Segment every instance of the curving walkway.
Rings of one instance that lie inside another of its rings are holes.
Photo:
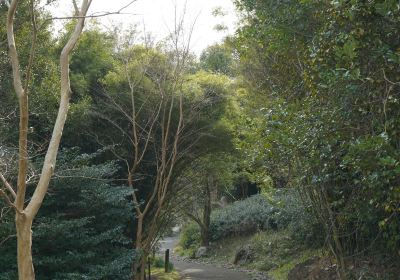
[[[247,274],[223,268],[219,268],[211,265],[207,265],[194,263],[189,263],[175,260],[173,261],[175,269],[179,272],[184,280],[207,280],[211,279],[222,280],[246,280],[251,278]]]
[[[217,267],[212,265],[195,263],[176,259],[172,254],[171,259],[175,268],[182,276],[184,280],[242,280],[246,280],[251,279],[250,276],[242,272],[235,271],[230,269]],[[177,242],[177,238],[171,237],[173,238],[167,238],[161,241],[162,252],[168,249],[172,252]]]

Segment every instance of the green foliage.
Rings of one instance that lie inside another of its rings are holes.
[[[258,195],[259,196],[254,196],[244,200],[235,202],[227,207],[213,212],[211,219],[210,231],[212,240],[217,240],[228,236],[248,234],[256,232],[260,230],[265,230],[273,228],[278,228],[273,214],[278,210],[272,205],[262,196]]]
[[[286,234],[297,244],[303,246],[305,245],[309,248],[319,248],[324,244],[325,240],[322,222],[315,218],[312,212],[312,206],[311,202],[307,200],[305,201],[300,197],[298,191],[291,189],[287,190],[277,190],[272,199],[273,199],[278,210],[273,216],[277,224],[279,230],[285,230]]]
[[[285,230],[288,235],[299,244],[306,245],[312,247],[318,247],[322,245],[324,241],[321,224],[314,218],[308,209],[304,207],[298,195],[292,191],[285,191],[281,190],[276,192],[271,198],[267,198],[263,195],[256,195],[241,201],[237,201],[222,209],[215,210],[211,216],[210,235],[212,242],[234,236],[249,235],[261,231],[270,231]],[[191,223],[184,228],[181,235],[179,245],[184,249],[195,250],[199,246],[200,230],[197,225]]]
[[[213,240],[218,240],[229,236],[244,235],[259,231],[287,229],[293,239],[297,240],[300,244],[307,244],[311,246],[320,246],[323,242],[321,226],[303,206],[299,202],[300,198],[292,192],[286,191],[278,191],[272,198],[267,199],[262,195],[256,195],[242,201],[237,201],[225,208],[216,211],[212,214],[211,221],[211,235]]]
[[[95,23],[83,35],[71,59],[71,87],[73,92],[69,118],[64,133],[62,147],[80,146],[78,150],[63,151],[57,165],[60,171],[52,181],[49,193],[34,225],[34,260],[39,279],[123,279],[128,277],[134,256],[130,240],[132,211],[128,196],[132,190],[114,184],[112,179],[126,178],[126,163],[136,149],[129,144],[132,127],[131,93],[137,101],[137,126],[146,127],[159,104],[163,104],[163,117],[172,103],[172,127],[178,123],[178,96],[183,98],[185,133],[180,148],[186,154],[180,158],[170,183],[181,183],[177,177],[183,174],[192,179],[184,182],[192,201],[203,202],[201,188],[213,176],[215,188],[229,192],[236,178],[254,181],[268,197],[255,196],[214,212],[211,219],[211,236],[214,240],[266,230],[284,230],[291,239],[308,246],[320,245],[325,239],[334,252],[351,256],[375,250],[398,256],[400,244],[400,129],[400,10],[397,0],[360,1],[278,1],[234,0],[243,20],[235,35],[222,44],[210,46],[201,54],[199,66],[202,70],[195,72],[193,57],[181,70],[176,57],[170,51],[141,45],[118,47],[114,34],[103,32]],[[71,23],[67,23],[63,35],[57,39],[53,37],[46,12],[36,6],[34,11],[39,29],[32,77],[29,82],[30,110],[29,150],[41,155],[46,147],[45,141],[51,134],[59,99],[58,55],[71,29]],[[2,170],[7,163],[10,180],[15,186],[15,165],[8,155],[18,138],[18,117],[6,44],[0,43],[0,146]],[[15,234],[12,211],[1,200],[0,255],[0,279],[15,279]],[[144,154],[143,165],[137,171],[139,200],[146,200],[153,184],[159,156],[156,151],[164,132],[157,126],[165,121],[159,119],[150,138],[151,152]],[[21,63],[21,74],[25,78],[32,39],[29,2],[20,2],[15,22],[16,42]],[[193,252],[199,244],[199,228],[190,224],[183,232],[181,246]],[[0,42],[6,42],[5,24],[7,9],[5,3],[0,2]],[[40,164],[35,155],[30,161],[30,169]],[[109,147],[101,153],[91,154],[100,146]],[[215,9],[214,14],[222,14],[222,9]]]
[[[297,187],[303,197],[307,197],[311,204],[309,210],[325,224],[327,237],[332,237],[332,225],[338,232],[345,255],[353,255],[356,251],[375,250],[397,254],[399,246],[399,174],[398,170],[400,139],[399,128],[399,74],[400,70],[399,35],[400,11],[393,1],[336,1],[332,2],[298,1],[265,1],[237,0],[236,5],[243,13],[244,24],[238,31],[234,43],[238,52],[243,80],[238,91],[238,103],[243,117],[238,123],[236,146],[244,152],[249,166],[256,171],[259,182],[269,177],[275,187]]]
[[[194,256],[198,247],[199,247],[200,243],[200,230],[199,225],[198,225],[194,223],[189,223],[184,227],[180,236],[179,242],[179,246],[184,249],[184,253],[189,256]]]
[[[209,47],[203,51],[200,57],[200,65],[202,69],[215,73],[224,74],[224,75],[233,76],[234,70],[234,61],[232,53],[232,50],[229,49],[227,45],[220,45],[216,44]]]
[[[127,236],[132,207],[127,197],[131,194],[130,188],[112,185],[110,179],[117,171],[116,167],[113,163],[93,165],[96,155],[81,154],[78,149],[62,151],[58,161],[58,171],[50,186],[49,193],[33,226],[33,250],[35,269],[39,279],[75,279],[79,278],[102,279],[130,279],[129,277],[134,255],[130,238]],[[11,279],[16,271],[15,262],[15,237],[1,245],[1,268],[0,279]],[[12,225],[11,221],[2,220],[1,240],[11,232],[5,233],[2,231]]]
[[[94,26],[82,35],[72,57],[70,66],[71,70],[71,82],[75,100],[88,94],[95,95],[101,92],[100,83],[99,85],[100,79],[104,77],[108,71],[112,69],[114,61],[113,54],[113,49],[115,45],[114,39],[111,35],[101,31],[99,27]]]
[[[185,212],[191,212],[195,215],[203,210],[205,201],[210,198],[210,191],[218,195],[225,194],[229,194],[232,192],[233,182],[235,178],[235,169],[237,165],[234,157],[227,153],[220,153],[208,154],[194,160],[185,169],[180,176],[176,183],[185,187],[185,191],[184,195],[186,202],[183,207]],[[231,143],[223,143],[221,138],[222,149],[225,149]]]
[[[30,115],[31,119],[30,125],[31,129],[30,134],[31,140],[34,142],[40,141],[50,133],[49,123],[53,123],[58,103],[59,84],[57,62],[54,58],[54,53],[56,42],[52,36],[50,22],[46,21],[47,13],[40,8],[36,7],[34,12],[36,17],[37,25],[40,26],[37,33],[37,42],[41,42],[36,45],[35,60],[31,70],[31,78],[29,82]],[[11,66],[8,55],[6,28],[7,11],[6,6],[3,2],[0,7],[0,74],[0,119],[2,123],[0,126],[0,133],[5,142],[12,145],[16,145],[16,139],[18,139],[18,131],[14,128],[18,126],[16,105],[18,102],[15,95],[13,85]],[[19,3],[18,8],[18,17],[16,17],[14,25],[15,37],[21,68],[21,75],[25,81],[27,73],[28,63],[32,42],[31,22],[27,19],[31,18],[29,10],[30,3]],[[26,83],[24,80],[24,87]]]
[[[165,268],[165,263],[164,258],[156,256],[157,257],[152,258],[151,261],[151,266],[157,268]],[[174,267],[172,262],[169,262],[168,265],[168,271],[173,271]]]
[[[93,152],[98,145],[94,140],[92,136],[86,134],[94,133],[91,128],[96,126],[98,120],[90,113],[98,103],[99,100],[104,93],[104,88],[102,82],[105,76],[114,69],[115,59],[115,50],[116,44],[114,36],[112,34],[102,31],[96,22],[91,22],[89,29],[83,33],[75,49],[70,64],[71,74],[71,86],[72,94],[70,110],[63,138],[63,142],[67,147],[79,146],[88,151]],[[67,31],[62,37],[59,42],[59,48],[65,43],[66,37],[70,31],[70,25],[66,25]],[[75,137],[78,132],[82,137]]]

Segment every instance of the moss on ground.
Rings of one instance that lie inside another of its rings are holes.
[[[329,266],[324,265],[323,261],[332,258],[328,252],[320,248],[311,248],[291,238],[290,232],[285,229],[280,231],[266,231],[247,236],[243,236],[229,237],[211,244],[208,257],[200,260],[208,263],[233,264],[236,253],[240,247],[248,246],[252,249],[253,255],[251,260],[240,266],[246,269],[252,269],[266,272],[273,280],[286,280],[290,271],[297,265],[316,257],[321,257],[322,262],[319,267],[326,270]],[[349,264],[349,279],[360,279],[377,280],[397,280],[400,273],[400,267],[399,262],[391,258],[379,255],[373,255],[369,256],[364,256],[354,259],[355,264]],[[192,248],[185,250],[181,247],[177,249],[181,255],[190,256],[196,251]],[[330,260],[329,263],[335,262]]]
[[[323,252],[319,249],[311,249],[292,240],[289,235],[284,231],[277,232],[265,232],[254,235],[250,243],[255,252],[255,257],[253,262],[248,265],[251,267],[258,270],[268,271],[273,278],[277,280],[286,279],[289,272],[294,266],[305,261],[310,258],[317,256],[321,256]]]
[[[178,272],[174,271],[167,273],[165,273],[163,268],[153,268],[152,271],[151,279],[158,280],[180,280],[181,278],[181,277]]]
[[[280,280],[286,279],[289,272],[294,266],[305,261],[310,258],[317,256],[321,256],[324,252],[320,249],[311,249],[299,244],[295,241],[291,239],[286,231],[270,231],[266,232],[260,232],[250,236],[231,237],[212,244],[208,259],[210,262],[229,263],[233,263],[236,251],[241,247],[245,245],[250,245],[254,253],[252,260],[240,266],[245,268],[258,270],[267,272],[273,279]]]

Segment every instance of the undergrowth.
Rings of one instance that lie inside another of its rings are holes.
[[[213,243],[210,249],[208,260],[211,262],[222,263],[232,263],[239,248],[245,245],[249,247],[253,252],[252,257],[249,261],[240,266],[249,269],[253,269],[267,272],[276,280],[286,279],[289,272],[294,266],[312,257],[323,255],[323,249],[311,249],[304,245],[298,243],[290,237],[287,230],[280,231],[273,231],[259,232],[250,236],[229,237],[220,241]]]

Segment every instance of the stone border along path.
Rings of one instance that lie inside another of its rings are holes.
[[[177,237],[170,237],[160,241],[161,247],[161,252],[165,252],[166,249],[170,249],[171,255],[171,262],[173,263],[174,267],[181,275],[183,280],[252,280],[269,280],[263,273],[259,273],[251,271],[243,271],[239,269],[235,269],[235,266],[220,267],[212,264],[208,264],[200,263],[195,261],[177,257],[173,255],[173,249],[176,245],[178,240]]]

